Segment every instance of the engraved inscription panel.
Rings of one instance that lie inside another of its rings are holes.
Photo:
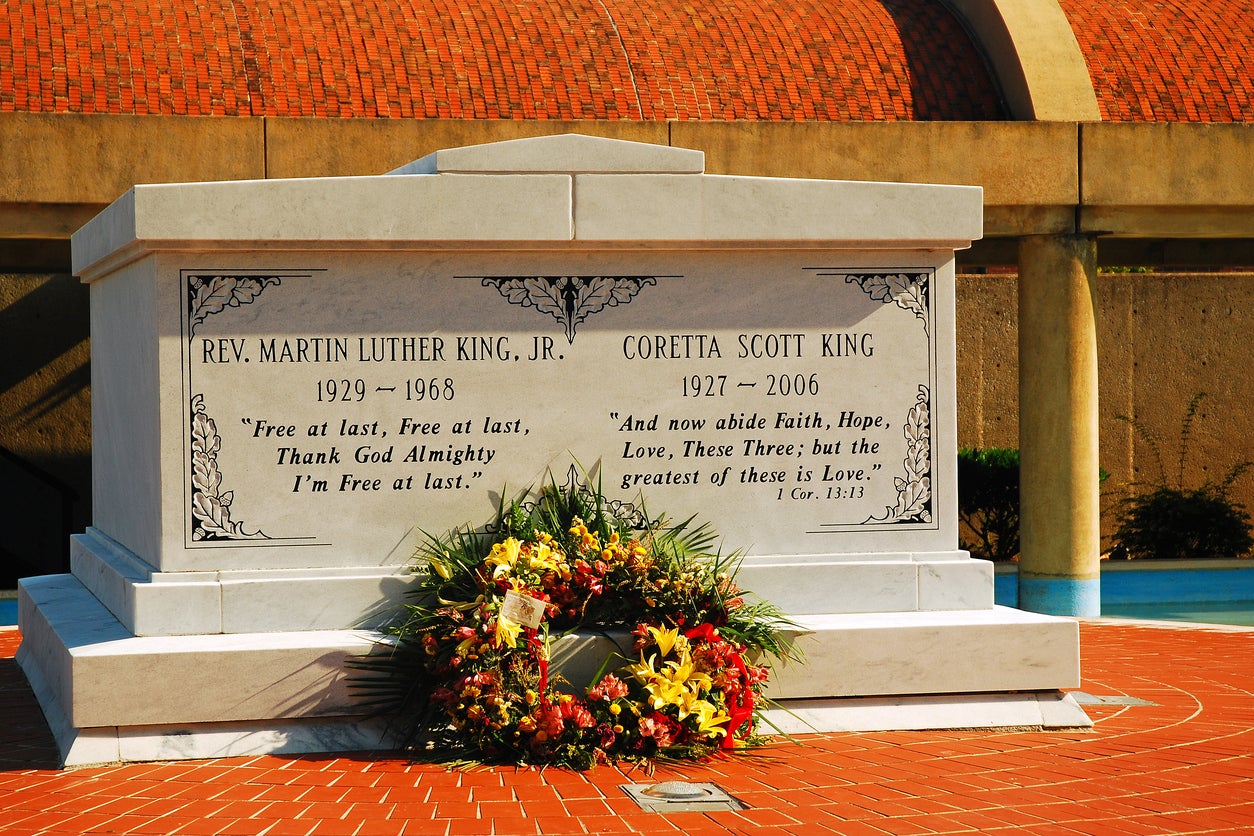
[[[847,254],[741,254],[458,256],[373,261],[367,270],[343,259],[298,269],[183,268],[179,272],[186,475],[186,548],[346,548],[370,563],[404,559],[421,533],[489,519],[503,489],[517,491],[551,477],[564,482],[572,465],[594,474],[607,494],[679,516],[698,515],[752,555],[838,553],[903,536],[903,550],[936,530],[936,268],[853,263]]]

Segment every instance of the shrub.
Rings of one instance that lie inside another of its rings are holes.
[[[1111,557],[1116,559],[1139,558],[1237,557],[1247,554],[1254,545],[1250,532],[1250,517],[1239,504],[1232,502],[1223,490],[1211,485],[1195,489],[1181,489],[1163,486],[1149,492],[1125,499],[1121,504],[1119,527],[1114,534]]]
[[[1182,423],[1174,483],[1167,480],[1158,439],[1141,424],[1128,416],[1120,415],[1115,417],[1129,424],[1148,446],[1157,465],[1158,481],[1145,486],[1146,490],[1120,500],[1117,529],[1112,537],[1111,557],[1117,559],[1137,558],[1166,559],[1193,557],[1237,557],[1247,555],[1254,546],[1250,531],[1250,517],[1242,505],[1231,498],[1229,492],[1234,482],[1254,464],[1247,460],[1235,464],[1219,483],[1208,482],[1194,489],[1184,486],[1184,473],[1193,425],[1206,394],[1199,392],[1190,400]]]
[[[959,518],[966,531],[975,537],[971,542],[960,536],[960,546],[976,557],[996,561],[1010,561],[1020,552],[1019,451],[1011,448],[966,449],[959,451],[958,473]]]

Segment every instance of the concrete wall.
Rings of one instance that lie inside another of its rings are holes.
[[[1254,375],[1249,374],[1250,351],[1245,342],[1254,327],[1254,296],[1245,291],[1254,281],[1254,273],[1101,273],[1096,289],[1100,386],[1101,467],[1111,474],[1103,486],[1103,533],[1108,536],[1113,526],[1113,504],[1137,482],[1156,482],[1164,477],[1152,450],[1120,415],[1133,417],[1157,438],[1167,480],[1174,484],[1178,477],[1181,426],[1189,400],[1197,391],[1207,393],[1192,429],[1182,477],[1186,488],[1223,479],[1235,463],[1254,459],[1254,440],[1246,411],[1254,401]],[[959,276],[958,287],[958,389],[960,446],[1018,447],[1017,283],[1013,274]],[[1237,480],[1232,496],[1254,510],[1254,473]]]
[[[708,173],[967,184],[985,189],[985,240],[977,250],[1023,235],[1080,232],[1160,245],[1147,256],[1163,261],[1162,240],[1196,239],[1210,243],[1193,254],[1215,264],[1241,255],[1249,267],[1254,236],[1254,124],[1112,124],[1077,122],[927,122],[841,123],[546,121],[233,118],[101,116],[0,113],[0,251],[20,241],[65,241],[73,230],[135,183],[382,173],[440,148],[544,134],[576,132],[704,150]],[[1014,263],[1013,247],[981,263]]]

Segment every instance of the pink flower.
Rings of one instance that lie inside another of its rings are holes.
[[[574,723],[576,728],[583,729],[591,728],[596,725],[596,720],[588,709],[586,705],[580,701],[573,701],[563,706],[563,717]]]
[[[603,699],[614,700],[627,696],[627,687],[624,682],[612,674],[607,674],[600,682],[588,691],[588,698],[593,701],[598,701]]]
[[[548,738],[556,738],[560,736],[564,730],[565,724],[560,714],[560,710],[553,707],[546,709],[542,709],[537,718],[537,724],[538,730],[545,732]]]
[[[674,743],[675,730],[667,717],[655,713],[640,718],[638,725],[642,737],[653,738],[659,749],[668,747]]]

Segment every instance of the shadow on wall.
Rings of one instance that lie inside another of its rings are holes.
[[[75,506],[79,504],[80,494],[74,488],[22,459],[0,446],[0,529],[6,533],[0,544],[0,589],[12,589],[20,577],[69,571],[69,536],[79,530],[75,517]]]
[[[90,417],[89,320],[87,288],[70,275],[33,274],[0,274],[0,433],[0,529],[6,533],[0,544],[0,588],[11,588],[19,576],[67,571],[70,535],[84,529],[90,519]]]

